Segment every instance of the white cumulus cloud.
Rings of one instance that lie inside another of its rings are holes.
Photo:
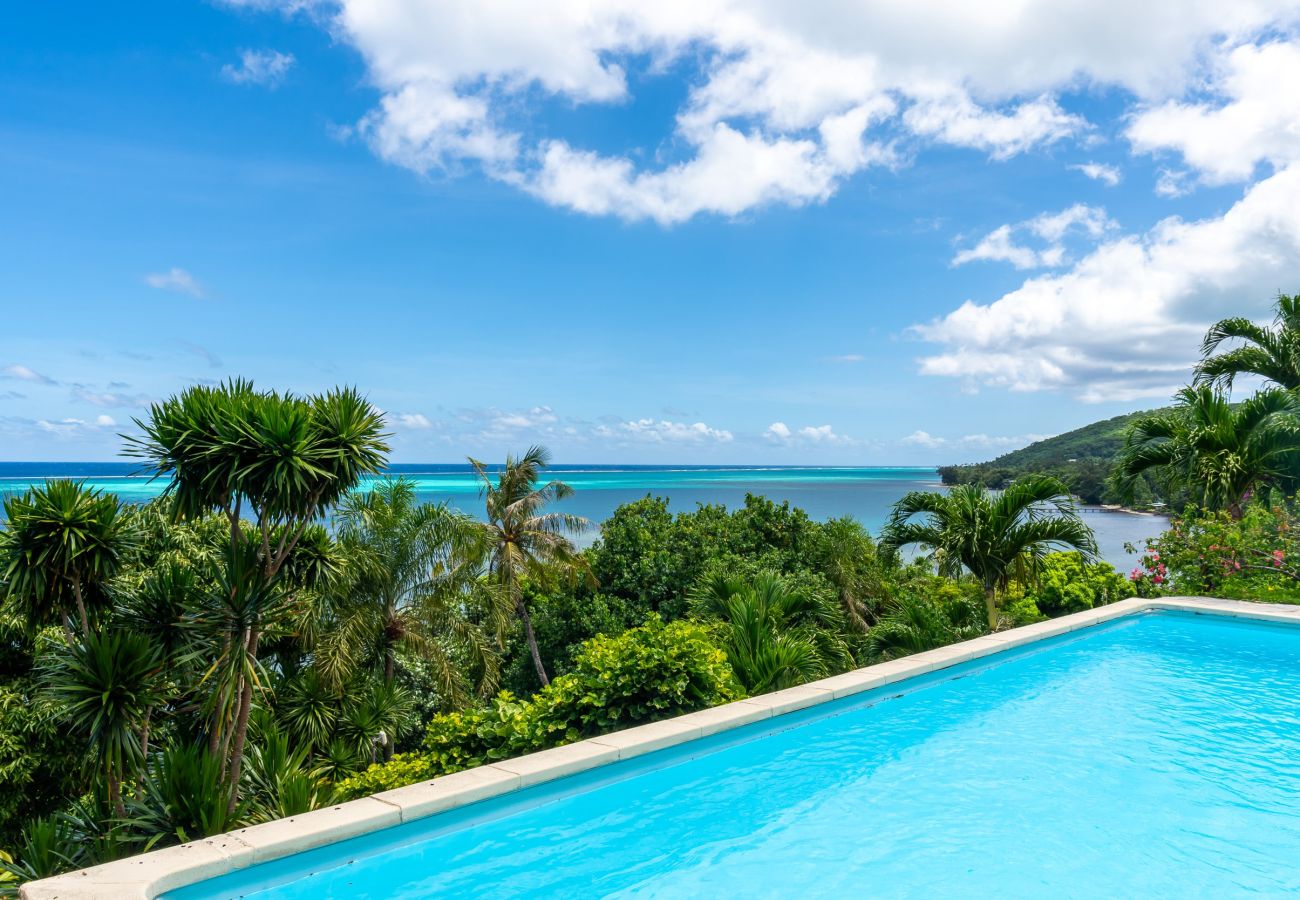
[[[187,294],[196,298],[202,298],[205,292],[202,286],[190,273],[181,268],[174,267],[165,272],[151,273],[144,276],[144,281],[147,285],[156,289],[164,290]]]
[[[1175,151],[1206,183],[1217,184],[1249,180],[1262,162],[1278,168],[1300,159],[1300,92],[1294,88],[1300,81],[1300,44],[1276,41],[1262,45],[1244,44],[1216,57],[1211,78],[1213,96],[1203,100],[1172,99],[1138,112],[1127,129],[1127,136],[1137,150],[1152,153]],[[1171,182],[1163,182],[1166,194],[1172,192]]]
[[[1112,165],[1094,162],[1080,164],[1069,167],[1073,170],[1079,171],[1087,177],[1100,182],[1110,187],[1117,186],[1122,179],[1122,174],[1119,168]]]
[[[653,443],[730,443],[735,439],[731,431],[712,427],[702,422],[689,423],[643,418],[610,425],[599,425],[593,430],[597,437]]]
[[[1020,223],[1003,225],[988,234],[973,247],[956,253],[952,265],[960,265],[974,261],[997,261],[1008,262],[1018,269],[1060,266],[1067,261],[1063,240],[1071,233],[1094,240],[1117,227],[1101,208],[1080,204],[1076,204],[1056,213],[1046,213]],[[1019,236],[1028,236],[1038,239],[1042,246],[1032,247],[1017,242]]]
[[[313,17],[360,54],[379,99],[355,128],[381,158],[422,173],[472,166],[555,205],[586,213],[672,224],[702,214],[733,216],[767,204],[798,205],[824,201],[848,178],[871,167],[896,165],[929,144],[969,147],[998,160],[1093,133],[1092,125],[1062,105],[1061,95],[1089,87],[1118,88],[1153,112],[1199,85],[1206,52],[1286,29],[1298,18],[1295,3],[1278,0],[1225,4],[1211,0],[1156,0],[1138,5],[1111,0],[1071,5],[1035,0],[1002,7],[951,0],[836,0],[810,5],[754,0],[629,0],[529,2],[519,0],[321,0]],[[669,128],[641,146],[597,148],[557,129],[538,113],[545,105],[625,106],[646,78],[674,77],[684,61],[695,68]],[[270,6],[269,0],[243,0],[239,5]],[[308,0],[292,0],[281,8],[301,8]],[[242,63],[239,72],[271,69]]]
[[[419,413],[403,413],[397,414],[393,417],[396,424],[403,428],[417,430],[425,430],[433,427],[433,422],[424,415]]]
[[[3,367],[0,372],[4,377],[50,386],[58,384],[55,380],[24,365],[18,364],[11,364]]]
[[[1088,401],[1166,397],[1186,379],[1206,324],[1230,312],[1262,315],[1280,285],[1300,283],[1300,164],[1283,169],[1253,186],[1224,215],[1190,222],[1173,216],[1143,234],[1110,238],[1063,273],[1029,279],[1020,287],[988,303],[966,302],[950,314],[914,328],[921,338],[943,345],[943,351],[920,359],[921,373],[958,378],[970,389],[986,384],[1018,390],[1065,389]]]
[[[222,67],[222,76],[235,84],[254,84],[274,88],[279,86],[295,63],[295,58],[292,54],[271,50],[247,50],[241,50],[238,64],[227,64]]]

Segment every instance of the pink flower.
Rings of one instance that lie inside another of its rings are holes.
[[[1152,552],[1151,557],[1152,561],[1159,561],[1160,557],[1159,552]]]
[[[1164,579],[1162,575],[1156,574],[1152,579],[1154,583],[1158,585],[1163,583]]]
[[[1133,581],[1138,581],[1142,578],[1142,574],[1139,568],[1135,567],[1130,574],[1130,579]]]

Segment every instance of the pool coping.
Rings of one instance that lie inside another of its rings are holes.
[[[27,900],[152,900],[160,894],[254,865],[416,820],[539,784],[810,707],[1127,616],[1155,610],[1198,612],[1264,621],[1300,624],[1300,606],[1198,597],[1161,597],[1132,599],[876,664],[791,688],[639,726],[512,759],[504,760],[295,816],[25,884],[19,894]]]

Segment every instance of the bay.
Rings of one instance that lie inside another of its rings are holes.
[[[551,476],[569,483],[576,492],[561,508],[597,523],[609,517],[618,506],[650,495],[667,498],[672,511],[691,511],[701,504],[722,504],[731,509],[743,505],[746,494],[757,494],[801,508],[817,521],[842,516],[853,516],[874,534],[880,533],[893,503],[911,490],[943,490],[937,470],[929,467],[794,467],[712,466],[556,465],[550,470]],[[138,464],[127,462],[70,463],[13,462],[0,464],[0,495],[18,492],[51,477],[83,479],[88,486],[116,493],[128,502],[144,502],[162,493],[166,482],[142,476]],[[463,464],[403,464],[390,466],[385,475],[411,478],[422,501],[447,503],[474,515],[481,514],[479,485],[470,466]],[[1138,544],[1167,527],[1166,518],[1084,506],[1082,514],[1096,535],[1102,557],[1123,571],[1132,566],[1134,558],[1123,551],[1126,542]],[[578,540],[584,546],[599,536],[595,526]]]

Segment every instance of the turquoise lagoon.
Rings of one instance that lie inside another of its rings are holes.
[[[669,498],[671,510],[690,510],[702,503],[721,503],[731,507],[741,506],[748,492],[801,507],[817,520],[851,515],[876,534],[884,524],[892,504],[910,490],[940,490],[938,471],[925,467],[856,467],[650,466],[568,465],[555,467],[552,474],[574,486],[576,493],[563,508],[599,524],[620,505],[650,494]],[[140,469],[132,463],[0,463],[0,494],[22,490],[47,477],[84,478],[89,485],[116,493],[130,502],[142,502],[160,494],[165,483],[134,475]],[[478,483],[467,465],[394,465],[388,473],[413,479],[423,500],[445,502],[474,514],[480,511]],[[1132,565],[1132,558],[1124,553],[1124,542],[1138,543],[1164,529],[1165,519],[1090,508],[1084,510],[1085,519],[1095,530],[1104,558],[1121,569]],[[588,543],[598,535],[594,529],[580,542]]]
[[[759,897],[1202,897],[1295,895],[1300,884],[1300,626],[1264,624],[1211,615],[1148,612],[899,684],[240,871],[168,893],[163,900],[364,898]]]

